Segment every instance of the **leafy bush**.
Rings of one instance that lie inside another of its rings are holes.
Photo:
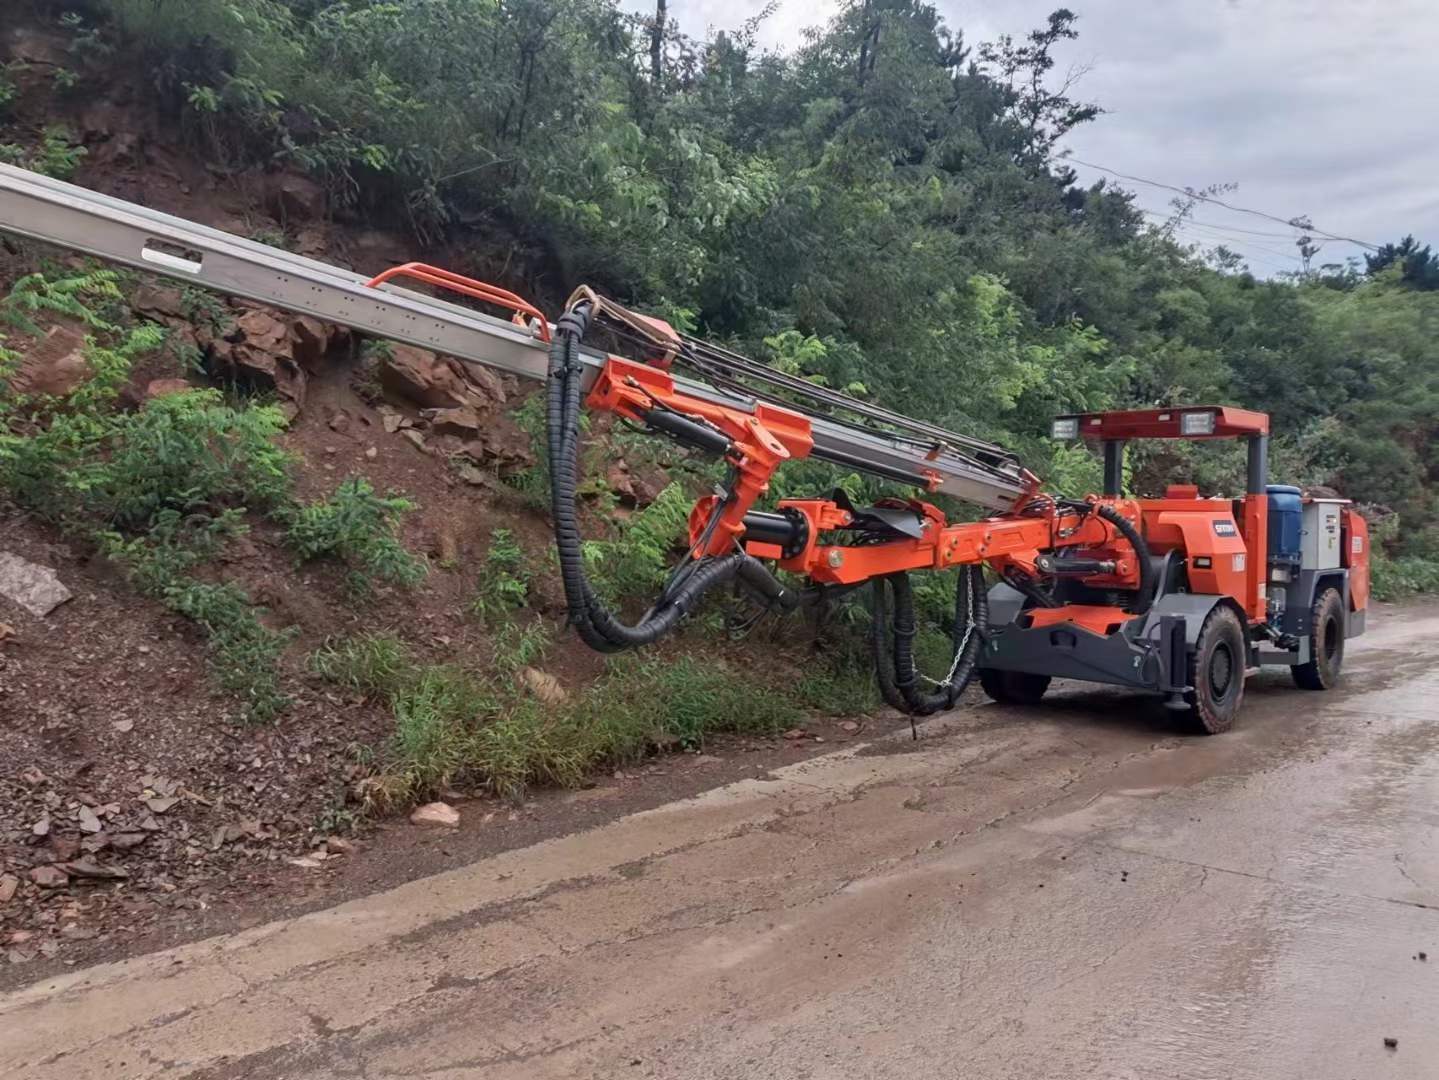
[[[664,584],[675,544],[685,537],[693,501],[680,483],[668,484],[650,505],[617,524],[615,538],[586,541],[583,548],[588,574],[595,589],[610,605],[651,599]]]
[[[1439,561],[1417,556],[1401,556],[1394,558],[1384,555],[1380,549],[1375,548],[1371,563],[1371,586],[1373,595],[1378,599],[1386,601],[1397,601],[1416,594],[1439,592]]]
[[[17,144],[11,143],[0,144],[0,161],[25,168],[61,180],[70,180],[89,151],[77,144],[69,130],[61,126],[53,125],[45,128],[38,145],[29,150]]]
[[[408,588],[418,584],[426,576],[426,565],[404,547],[397,534],[398,518],[413,508],[412,502],[394,495],[378,497],[369,482],[360,476],[343,480],[331,497],[323,502],[286,510],[280,516],[287,524],[287,542],[304,561],[328,555],[341,558],[352,564],[351,586],[365,592],[370,575]]]
[[[524,554],[510,529],[495,529],[491,536],[490,546],[480,567],[476,595],[470,609],[482,621],[491,625],[501,623],[527,602],[532,574],[525,564]]]

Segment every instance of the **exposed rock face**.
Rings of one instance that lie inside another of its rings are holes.
[[[348,331],[304,315],[289,315],[258,305],[246,305],[230,330],[220,339],[205,331],[198,335],[200,345],[208,347],[213,367],[221,374],[276,391],[296,411],[303,406],[309,375],[320,373],[330,349],[347,339]]]
[[[479,414],[475,409],[468,407],[437,409],[429,416],[431,428],[438,435],[453,435],[463,438],[472,438],[481,430],[482,422]]]
[[[10,391],[19,394],[65,397],[72,393],[90,377],[90,367],[84,356],[85,336],[83,331],[67,324],[59,324],[51,328],[44,338],[25,351],[19,367],[10,382]]]
[[[131,306],[136,311],[161,321],[169,319],[183,319],[185,315],[180,289],[154,285],[145,285],[136,290],[131,300]]]
[[[468,408],[482,412],[505,403],[506,395],[498,378],[483,368],[440,357],[429,351],[405,345],[395,345],[379,365],[378,373],[381,384],[387,392],[424,408],[441,409]]]
[[[292,173],[266,174],[262,180],[263,189],[262,194],[267,211],[283,224],[292,220],[304,222],[320,218],[325,215],[327,200],[323,186],[307,177]]]

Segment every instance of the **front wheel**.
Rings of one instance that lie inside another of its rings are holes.
[[[1345,614],[1343,598],[1338,590],[1330,588],[1323,591],[1316,600],[1311,613],[1311,660],[1291,669],[1293,680],[1298,687],[1310,690],[1328,690],[1338,682],[1343,662],[1345,643]]]
[[[1207,734],[1227,732],[1232,726],[1243,698],[1247,661],[1244,629],[1236,613],[1226,605],[1213,608],[1203,625],[1190,660],[1190,684],[1192,689],[1186,696],[1192,708],[1194,721],[1200,731]]]
[[[990,698],[999,703],[1027,705],[1037,703],[1047,690],[1051,681],[1050,676],[983,668],[979,672],[981,687]]]

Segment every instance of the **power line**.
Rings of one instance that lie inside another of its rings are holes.
[[[1162,223],[1165,227],[1189,231],[1196,234],[1200,240],[1221,240],[1245,247],[1265,251],[1287,258],[1299,259],[1298,255],[1250,239],[1246,236],[1236,236],[1224,227],[1198,222],[1188,218],[1177,219],[1172,215],[1167,215],[1141,208],[1140,213]],[[1278,233],[1261,233],[1250,230],[1243,230],[1253,234],[1267,237],[1274,236],[1283,239],[1295,239]]]
[[[1303,231],[1296,228],[1289,233],[1283,233],[1270,230],[1251,230],[1222,223],[1215,223],[1186,217],[1185,220],[1204,227],[1223,230],[1232,233],[1254,236],[1294,240],[1296,234]],[[1164,215],[1145,209],[1144,213],[1158,217],[1167,218],[1174,217],[1172,213]]]
[[[1105,173],[1121,179],[1175,192],[1193,200],[1213,204],[1237,213],[1244,213],[1308,232],[1328,239],[1350,243],[1375,251],[1379,250],[1379,245],[1351,237],[1328,232],[1311,225],[1303,226],[1295,225],[1299,218],[1286,219],[1261,211],[1234,205],[1213,197],[1201,194],[1190,189],[1125,173],[1071,156],[1066,156],[1061,159]]]
[[[1202,240],[1220,240],[1227,241],[1244,248],[1265,251],[1275,255],[1300,261],[1299,255],[1258,242],[1245,237],[1234,236],[1218,228],[1186,220],[1176,222],[1148,211],[1143,211],[1148,215],[1164,221],[1175,228],[1189,231]]]

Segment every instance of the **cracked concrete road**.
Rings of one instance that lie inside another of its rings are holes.
[[[845,751],[576,835],[563,837],[318,913],[37,984],[0,998],[0,1076],[53,1080],[169,1078],[684,1078],[1048,1078],[1394,1080],[1439,1077],[1439,609],[1392,613],[1352,650],[1346,689],[1327,696],[1294,691],[1281,674],[1252,682],[1239,731],[1212,740],[1175,736],[1160,713],[1132,695],[1070,686],[1030,711],[983,705],[926,726],[923,740]]]

